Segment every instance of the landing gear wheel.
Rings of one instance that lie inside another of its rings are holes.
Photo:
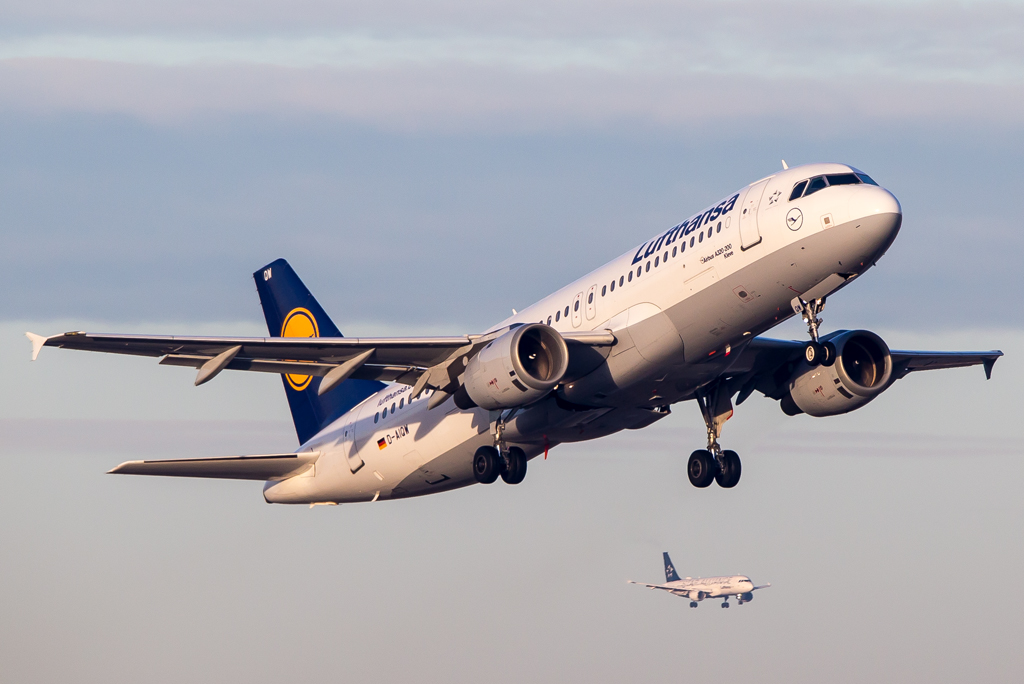
[[[720,471],[715,475],[715,479],[721,488],[731,488],[736,486],[740,479],[741,473],[741,461],[736,451],[726,450],[722,452],[721,467]]]
[[[473,473],[476,480],[481,483],[488,484],[495,482],[499,474],[501,467],[501,459],[497,449],[493,447],[484,446],[477,449],[473,459]]]
[[[820,365],[823,361],[826,353],[823,346],[817,342],[812,341],[807,343],[804,349],[804,358],[808,365],[812,366],[812,367]]]
[[[700,488],[707,488],[715,478],[716,467],[714,458],[709,450],[698,450],[693,452],[689,458],[687,469],[690,482],[694,486]]]
[[[698,605],[699,604],[695,601],[691,601],[689,605],[690,605],[691,608],[696,608]]]
[[[721,605],[722,608],[729,608],[729,603],[727,602],[723,602]]]
[[[502,459],[504,467],[501,468],[501,476],[504,482],[508,484],[517,484],[522,482],[526,475],[527,467],[527,459],[523,450],[517,447],[510,447],[504,459]]]
[[[824,353],[823,358],[821,362],[823,366],[830,367],[835,363],[837,356],[837,351],[834,344],[830,342],[825,342],[822,346]]]

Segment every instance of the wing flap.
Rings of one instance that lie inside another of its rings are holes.
[[[180,459],[127,461],[107,472],[113,474],[151,475],[182,477],[255,480],[277,480],[300,474],[314,465],[321,452],[305,452],[299,453]]]

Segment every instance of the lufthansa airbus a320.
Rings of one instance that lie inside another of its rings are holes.
[[[834,416],[863,407],[894,383],[914,371],[981,365],[988,376],[1001,352],[896,351],[868,330],[820,330],[824,301],[868,272],[893,242],[901,227],[902,211],[897,198],[855,167],[826,162],[786,169],[742,188],[482,333],[454,337],[345,338],[285,260],[276,260],[253,273],[271,337],[259,338],[132,335],[70,332],[50,337],[29,334],[35,359],[43,346],[158,357],[161,364],[198,368],[197,386],[227,369],[281,374],[300,445],[291,453],[190,459],[131,461],[115,467],[113,473],[262,480],[267,503],[332,504],[420,496],[499,479],[514,485],[525,478],[528,461],[561,443],[596,439],[624,430],[640,429],[664,418],[677,402],[696,401],[707,429],[707,444],[690,454],[686,470],[694,487],[736,487],[741,475],[740,457],[718,443],[726,419],[755,391],[778,402],[786,415]],[[760,336],[795,314],[808,323],[806,341],[784,341]]]

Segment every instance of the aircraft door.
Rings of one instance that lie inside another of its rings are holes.
[[[769,181],[768,178],[750,187],[745,195],[739,219],[739,226],[741,249],[746,250],[760,243],[762,239],[759,232],[757,216],[762,195]]]
[[[359,454],[355,444],[355,433],[356,421],[353,417],[342,429],[341,447],[352,473],[356,473],[359,469],[363,467],[364,463]]]
[[[580,326],[582,322],[582,312],[581,310],[583,302],[584,293],[580,292],[575,297],[571,307],[572,325],[574,328]]]
[[[591,320],[595,318],[596,312],[596,292],[597,286],[592,284],[587,293],[586,306],[585,310],[587,320]]]

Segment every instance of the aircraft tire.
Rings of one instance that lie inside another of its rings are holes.
[[[741,461],[736,451],[726,450],[722,452],[723,460],[723,467],[715,476],[716,482],[723,488],[731,488],[736,486],[740,480],[741,474]]]
[[[690,603],[690,607],[692,608],[696,608],[698,605],[699,604],[695,601],[691,601]]]
[[[501,464],[502,460],[496,448],[485,446],[481,446],[475,453],[473,460],[473,473],[476,480],[481,483],[488,484],[495,482],[501,469]]]
[[[835,363],[837,356],[837,351],[834,344],[830,342],[826,342],[822,345],[824,353],[824,356],[822,360],[822,365],[829,367]]]
[[[692,485],[699,488],[707,488],[715,479],[714,459],[710,451],[706,450],[695,450],[691,455],[688,461],[687,470],[689,479]]]
[[[721,605],[722,608],[729,608],[729,604],[727,602],[723,602]]]
[[[519,484],[525,479],[528,461],[523,450],[517,447],[510,447],[505,458],[501,460],[505,466],[501,470],[501,476],[504,482],[508,484]]]
[[[804,348],[804,359],[807,363],[809,365],[813,367],[820,365],[825,357],[825,351],[823,346],[817,342],[811,341],[806,344]]]

